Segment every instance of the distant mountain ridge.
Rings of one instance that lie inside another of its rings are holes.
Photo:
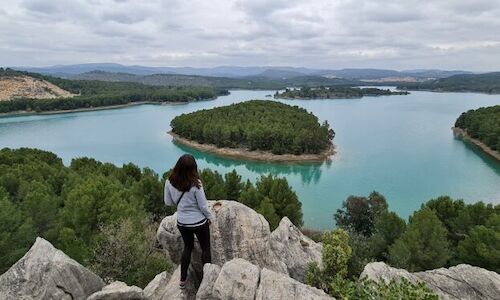
[[[153,67],[134,65],[129,66],[113,63],[91,63],[89,64],[59,65],[47,67],[13,67],[14,69],[68,78],[72,76],[94,71],[101,71],[115,73],[125,73],[144,76],[156,74],[170,74],[200,76],[235,78],[256,77],[262,77],[272,79],[287,79],[304,76],[313,76],[335,78],[340,78],[352,80],[372,80],[388,78],[400,78],[409,77],[413,78],[417,81],[422,80],[443,78],[459,74],[472,74],[472,72],[457,70],[452,71],[419,69],[415,70],[399,71],[387,69],[351,68],[336,70],[319,69],[298,67],[276,66],[252,66],[248,67],[234,66],[222,66],[210,68],[178,67]]]
[[[500,72],[490,72],[492,73],[474,74],[461,74],[439,79],[423,82],[402,84],[397,87],[401,89],[412,90],[425,90],[439,92],[478,92],[492,94],[500,94]]]

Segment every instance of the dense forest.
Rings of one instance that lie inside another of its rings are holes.
[[[336,99],[357,98],[361,98],[365,96],[401,95],[406,95],[409,93],[405,91],[390,91],[389,89],[367,88],[341,87],[326,87],[322,86],[317,88],[303,87],[299,89],[293,89],[287,88],[281,92],[277,91],[274,95],[275,98],[292,99]]]
[[[4,113],[20,111],[31,111],[38,112],[60,110],[66,110],[128,104],[129,103],[146,101],[147,102],[184,102],[215,98],[216,96],[229,93],[227,90],[217,89],[209,87],[181,87],[151,86],[138,83],[122,82],[111,82],[63,79],[39,74],[10,70],[0,68],[0,76],[28,76],[47,81],[78,96],[72,98],[60,99],[16,99],[0,102],[0,113]]]
[[[271,151],[275,154],[281,154],[290,153],[298,155],[302,154],[319,153],[329,148],[335,134],[326,121],[322,125],[318,123],[318,118],[304,109],[297,106],[292,106],[272,101],[252,100],[227,106],[204,110],[178,116],[171,121],[172,131],[182,137],[201,143],[214,144],[218,147],[244,147],[253,150]]]
[[[456,121],[455,126],[464,130],[473,138],[482,142],[492,149],[500,152],[500,105],[489,107],[485,107],[474,110],[470,110],[461,114]]]
[[[447,267],[463,263],[481,267],[500,273],[500,205],[486,204],[482,202],[467,204],[462,200],[454,200],[447,196],[438,197],[423,204],[420,209],[412,214],[407,222],[389,210],[385,197],[373,191],[368,197],[358,196],[349,196],[333,216],[338,228],[333,231],[328,231],[323,234],[323,268],[315,264],[310,265],[307,277],[308,283],[319,288],[340,299],[436,299],[425,286],[412,285],[407,282],[392,282],[388,286],[377,286],[374,282],[358,280],[359,276],[366,264],[373,261],[384,261],[395,267],[404,268],[411,272]],[[377,291],[379,297],[371,298],[373,290]],[[406,293],[405,297],[401,298],[402,293]]]
[[[154,247],[156,230],[161,219],[175,211],[171,208],[165,207],[163,201],[163,185],[168,172],[161,177],[149,168],[141,169],[131,163],[118,167],[108,163],[102,163],[90,158],[74,158],[69,166],[64,166],[61,159],[52,153],[40,150],[24,148],[13,150],[6,148],[0,150],[0,275],[25,254],[37,236],[44,237],[68,255],[93,270],[108,281],[119,280],[144,287],[155,275],[171,267],[171,263],[163,251]],[[240,176],[234,171],[223,175],[205,168],[200,173],[208,199],[235,199],[253,208],[268,219],[272,228],[276,227],[283,216],[287,216],[298,226],[302,225],[301,203],[285,179],[271,176],[263,176],[254,183],[242,181]]]
[[[450,77],[415,83],[406,83],[398,85],[398,89],[413,90],[424,90],[440,92],[476,92],[494,94],[500,93],[500,72],[491,72],[493,73],[475,74],[465,74],[455,75]]]

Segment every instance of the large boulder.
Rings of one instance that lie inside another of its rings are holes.
[[[288,272],[291,277],[302,282],[305,282],[305,275],[307,272],[309,263],[314,261],[320,263],[322,260],[322,245],[315,242],[306,236],[285,216],[280,222],[278,227],[270,234],[270,246],[275,255],[283,261],[287,267]]]
[[[421,272],[410,273],[406,270],[391,267],[382,262],[374,262],[366,265],[361,275],[363,277],[377,281],[382,280],[386,282],[399,279],[404,278],[413,283],[420,282],[424,282],[443,299],[500,299],[500,276],[498,273],[481,268],[463,264],[448,268],[442,268]]]
[[[196,295],[196,300],[210,300],[217,299],[213,292],[215,283],[220,273],[221,269],[218,265],[208,263],[204,265],[203,272],[203,279],[200,285]]]
[[[143,290],[136,286],[128,286],[124,282],[116,281],[106,286],[101,290],[91,295],[87,300],[146,300]]]
[[[255,300],[288,299],[314,300],[335,299],[323,291],[300,282],[282,274],[263,268],[260,273],[260,281]]]
[[[287,273],[286,266],[273,255],[269,255],[269,240],[270,232],[269,225],[263,216],[244,205],[235,201],[219,200],[221,201],[209,201],[209,206],[216,217],[210,228],[211,240],[212,262],[220,266],[234,258],[242,258],[260,266],[266,266],[272,269],[280,272]],[[174,214],[163,219],[157,232],[157,239],[164,249],[167,249],[172,260],[179,263],[183,247],[183,242],[176,224],[177,214]],[[197,270],[201,271],[203,267],[201,263],[201,249],[196,241],[192,259],[192,263]]]
[[[101,290],[104,284],[101,278],[84,267],[54,247],[47,241],[41,238],[37,238],[34,244],[28,252],[5,273],[0,276],[0,299],[4,300],[25,299],[85,299],[95,292]]]
[[[213,299],[229,299],[254,300],[258,284],[260,271],[258,267],[245,260],[240,258],[236,258],[224,264],[220,271],[216,280],[213,285],[212,295]]]
[[[204,276],[195,299],[219,300],[232,299],[259,299],[257,300],[272,299],[334,299],[322,291],[313,287],[306,285],[283,274],[269,270],[265,268],[261,270],[256,266],[245,260],[237,258],[226,263],[220,269],[217,265],[206,264],[204,270]]]
[[[286,218],[281,221],[279,227],[271,234],[269,225],[265,218],[250,208],[235,201],[221,200],[217,201],[209,201],[209,205],[216,218],[210,227],[211,239],[212,263],[222,266],[234,258],[242,258],[262,268],[266,268],[280,273],[287,274],[298,280],[303,281],[309,263],[313,261],[321,263],[321,252],[322,246],[306,237]],[[163,219],[157,233],[157,239],[164,249],[168,250],[172,260],[179,263],[183,245],[182,239],[176,224],[176,214]],[[197,242],[193,252],[192,263],[195,269],[201,273],[203,267],[201,263],[201,251]]]
[[[166,289],[169,282],[172,276],[172,274],[166,271],[165,271],[161,273],[155,276],[155,277],[144,289],[144,293],[147,299],[154,300],[160,300],[162,297],[167,291]]]
[[[148,300],[190,300],[195,298],[201,280],[197,272],[191,268],[188,270],[188,283],[185,289],[180,289],[179,285],[180,275],[180,264],[173,273],[172,276],[165,272],[158,274],[144,289],[144,294]]]

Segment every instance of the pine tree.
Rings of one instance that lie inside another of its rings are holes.
[[[390,255],[389,260],[395,266],[404,268],[410,271],[419,271],[438,268],[445,265],[450,255],[448,247],[447,233],[446,229],[433,211],[428,208],[423,208],[415,213],[410,219],[409,225],[404,233],[389,250]]]
[[[237,173],[235,169],[234,169],[230,172],[225,174],[225,185],[226,195],[227,199],[231,200],[235,200],[239,199],[242,191],[244,187],[244,185],[241,181],[241,176]]]

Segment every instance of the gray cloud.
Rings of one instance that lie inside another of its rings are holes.
[[[151,0],[147,1],[119,0],[25,0],[5,2],[0,11],[0,65],[44,65],[95,62],[110,62],[164,66],[268,65],[283,65],[325,68],[368,67],[403,69],[424,68],[465,69],[483,71],[500,69],[500,35],[500,0],[452,0],[430,1],[404,0],[312,0],[308,1],[290,0],[211,0]]]

